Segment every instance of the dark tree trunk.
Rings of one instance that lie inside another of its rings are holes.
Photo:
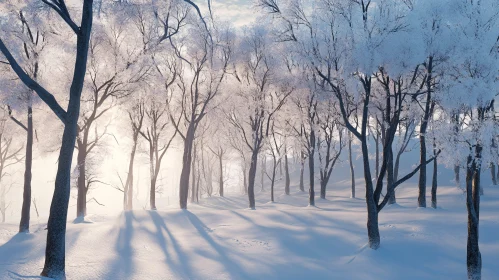
[[[419,133],[420,143],[420,159],[421,167],[419,171],[419,180],[418,187],[419,191],[418,198],[418,207],[426,207],[426,184],[427,180],[426,175],[426,165],[422,163],[426,162],[426,143],[425,138],[426,132],[428,125],[432,112],[432,82],[433,58],[434,57],[430,56],[428,62],[427,69],[428,75],[427,73],[426,87],[427,91],[425,108],[423,117],[421,121],[420,129]]]
[[[189,188],[190,184],[189,183],[191,169],[192,155],[192,150],[194,138],[194,124],[191,123],[188,128],[187,134],[184,143],[184,147],[182,169],[180,179],[179,195],[180,205],[180,209],[187,209],[187,204]]]
[[[419,171],[418,196],[418,207],[426,207],[426,166],[422,165]],[[426,161],[426,147],[425,138],[424,134],[420,134],[420,161],[421,163]]]
[[[350,138],[348,143],[349,157],[349,162],[351,177],[351,197],[354,198],[355,198],[356,194],[355,189],[355,174],[353,161],[352,156],[352,141]]]
[[[321,180],[320,183],[320,198],[322,199],[326,199],[326,188],[327,182],[325,180]]]
[[[255,200],[255,196],[254,191],[256,175],[257,166],[258,158],[258,151],[254,150],[252,153],[248,177],[248,188],[249,208],[252,209],[256,209]]]
[[[437,174],[438,168],[437,158],[435,158],[433,162],[433,176],[432,181],[431,198],[432,208],[437,208],[437,196],[438,178],[438,172]]]
[[[285,179],[285,194],[288,195],[290,194],[290,181],[289,168],[288,164],[287,149],[285,149],[284,160]]]
[[[300,178],[299,187],[300,191],[304,192],[304,171],[305,159],[302,151],[301,153],[300,164]]]
[[[457,187],[461,186],[460,185],[460,167],[459,165],[455,165],[454,168],[454,179]]]
[[[26,146],[25,167],[24,180],[23,199],[21,215],[21,219],[19,229],[19,233],[24,233],[22,232],[29,233],[30,218],[31,198],[31,186],[32,172],[31,174],[32,166],[32,159],[33,137],[33,126],[32,113],[33,113],[31,105],[28,106],[27,129],[27,141]],[[28,99],[31,100],[31,98]]]
[[[315,201],[314,180],[314,164],[315,144],[315,134],[313,130],[312,130],[310,134],[310,144],[308,157],[309,165],[309,205],[311,206],[315,206]]]
[[[379,175],[380,157],[379,140],[380,136],[378,130],[376,130],[376,137],[374,138],[375,142],[375,164],[376,180],[378,179]]]
[[[71,164],[77,132],[77,124],[79,112],[79,95],[81,91],[71,93],[75,95],[70,101],[67,121],[65,125],[58,163],[58,171],[56,177],[54,193],[50,210],[50,214],[47,226],[47,239],[45,265],[41,275],[47,277],[58,279],[65,279],[65,240],[67,213],[70,194]]]
[[[76,57],[74,72],[69,94],[69,100],[66,112],[62,109],[52,96],[41,88],[33,85],[32,81],[27,78],[25,74],[8,51],[3,43],[0,40],[0,48],[9,61],[13,69],[28,87],[34,90],[64,123],[64,129],[58,162],[58,170],[56,175],[54,192],[47,227],[47,238],[44,267],[41,276],[49,277],[59,279],[65,279],[65,240],[68,206],[70,194],[71,166],[76,139],[78,131],[77,125],[79,117],[80,107],[80,100],[85,78],[90,37],[92,26],[93,0],[84,0],[80,27],[72,27],[77,36]]]
[[[471,155],[468,158],[468,162],[466,176],[466,201],[468,216],[468,227],[467,250],[467,272],[469,280],[481,280],[481,269],[482,265],[481,254],[479,248],[479,217],[480,197],[479,193],[480,185],[480,169],[478,161],[480,160],[481,151],[481,147],[477,144],[476,151],[477,158],[473,159]]]
[[[492,181],[493,185],[497,185],[496,168],[495,164],[493,163],[490,164],[490,169]]]
[[[366,185],[366,202],[368,215],[367,224],[368,237],[369,247],[375,250],[379,248],[380,244],[380,238],[378,222],[378,213],[376,203],[374,197],[374,192],[370,168],[369,165],[369,155],[366,140],[364,135],[364,139],[361,139],[362,153],[363,158],[364,174]]]
[[[432,208],[436,209],[437,207],[437,197],[438,177],[438,170],[437,153],[435,140],[434,139],[433,148],[433,153],[435,158],[433,162],[433,174],[432,181],[431,198]]]
[[[389,205],[397,203],[396,202],[396,198],[394,186],[395,181],[394,176],[394,168],[393,155],[393,151],[391,145],[390,145],[388,158],[387,161],[387,194],[389,197],[388,203]]]

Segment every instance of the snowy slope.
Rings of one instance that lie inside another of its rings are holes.
[[[277,203],[269,203],[269,192],[258,192],[257,211],[248,210],[245,196],[215,197],[205,199],[198,205],[191,205],[189,210],[165,209],[156,212],[140,210],[115,216],[92,216],[93,224],[68,224],[67,247],[67,279],[385,279],[466,279],[466,211],[462,191],[454,187],[441,187],[439,191],[440,209],[415,209],[416,187],[405,187],[398,192],[398,205],[388,207],[380,214],[381,248],[375,252],[366,247],[366,221],[365,204],[363,199],[349,199],[348,182],[341,182],[330,185],[328,200],[317,200],[317,207],[307,207],[307,193],[294,192],[289,196],[282,195],[282,188],[277,188]],[[34,233],[26,235],[15,235],[17,225],[0,225],[0,279],[36,279],[42,267],[46,231],[42,225],[34,225]],[[483,279],[499,279],[499,241],[497,237],[499,230],[499,189],[487,188],[482,203],[480,238],[483,261]],[[358,195],[362,197],[362,187],[358,187]]]

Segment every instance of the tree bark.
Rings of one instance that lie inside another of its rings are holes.
[[[92,12],[93,0],[86,0],[83,2],[82,17],[82,23],[77,36],[77,52],[73,80],[71,85],[69,102],[65,120],[65,126],[63,134],[58,163],[58,169],[56,177],[53,197],[50,209],[50,213],[47,226],[47,238],[44,267],[41,276],[49,277],[57,279],[65,279],[65,240],[67,216],[70,193],[71,166],[77,133],[77,126],[80,110],[80,100],[86,72],[90,35],[92,27]]]
[[[187,209],[187,204],[189,188],[190,184],[189,183],[191,168],[192,154],[192,150],[194,138],[194,124],[191,122],[188,128],[185,140],[184,139],[184,144],[183,161],[181,174],[180,179],[179,193],[180,207],[182,209]]]
[[[254,191],[256,175],[257,166],[258,158],[258,151],[253,149],[250,165],[248,177],[248,192],[249,204],[249,208],[254,210],[256,205],[255,204],[255,196]]]
[[[421,121],[420,129],[419,133],[420,147],[420,163],[423,164],[426,160],[426,145],[425,136],[428,125],[429,120],[432,113],[432,105],[431,107],[432,99],[432,82],[433,58],[431,55],[428,60],[427,70],[428,74],[427,73],[426,87],[427,91],[425,108],[423,117]],[[419,171],[419,180],[418,187],[419,191],[418,198],[418,207],[426,207],[426,165],[422,165]]]
[[[490,164],[490,169],[492,181],[493,185],[497,185],[496,168],[495,164],[493,163]]]
[[[300,165],[300,178],[299,187],[300,191],[304,192],[304,168],[305,160],[303,152],[301,152]]]
[[[355,185],[355,174],[353,161],[352,156],[352,141],[350,137],[349,138],[348,146],[349,154],[349,163],[351,178],[351,198],[355,198],[356,194]]]
[[[378,222],[378,213],[376,204],[374,196],[373,184],[371,180],[371,176],[369,164],[369,155],[368,151],[367,142],[364,135],[362,141],[361,141],[364,171],[364,175],[366,184],[366,201],[368,216],[367,223],[368,239],[369,247],[375,250],[379,248],[380,244],[380,238]]]
[[[433,146],[433,150],[435,158],[433,162],[433,172],[432,183],[431,196],[431,200],[432,208],[436,209],[437,207],[437,197],[438,177],[438,162],[436,156],[437,156],[436,145],[434,141]]]
[[[31,104],[28,106],[27,127],[27,141],[26,145],[25,168],[24,178],[23,199],[20,224],[19,229],[19,233],[29,233],[30,219],[31,197],[32,164],[33,134],[33,122],[32,115],[33,113]],[[27,101],[31,103],[31,95]]]
[[[395,189],[393,185],[395,183],[394,174],[393,149],[392,151],[392,148],[390,144],[388,159],[387,160],[387,194],[389,197],[388,203],[389,205],[397,203],[396,202],[396,200]]]
[[[479,209],[480,197],[479,193],[480,185],[480,169],[477,165],[477,159],[472,160],[471,154],[468,158],[468,162],[466,176],[466,201],[468,216],[468,226],[467,249],[467,272],[469,280],[481,280],[481,269],[482,265],[481,254],[479,248]],[[477,146],[476,150],[478,155],[481,147]]]
[[[309,165],[309,205],[311,206],[315,206],[315,201],[314,180],[314,164],[315,144],[315,134],[313,130],[311,130],[310,135],[310,144],[308,157]]]

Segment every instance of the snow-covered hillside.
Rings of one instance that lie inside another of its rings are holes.
[[[134,211],[115,216],[91,216],[92,224],[68,224],[67,241],[67,279],[385,279],[466,279],[466,212],[464,198],[460,189],[451,186],[439,188],[439,209],[416,209],[417,187],[407,185],[398,192],[398,205],[389,206],[380,213],[381,248],[376,251],[367,248],[365,201],[349,198],[349,183],[345,181],[330,185],[328,200],[317,200],[317,207],[308,207],[307,194],[295,191],[287,197],[279,186],[275,203],[269,203],[269,192],[258,192],[257,211],[248,210],[246,196],[214,197],[203,199],[199,205],[190,205],[189,210],[165,209],[158,211]],[[0,279],[36,279],[43,266],[46,231],[43,224],[34,225],[32,234],[16,234],[18,225],[0,225]],[[499,241],[496,236],[499,231],[498,203],[499,189],[489,187],[482,199],[480,223],[480,243],[483,260],[483,279],[499,279]]]

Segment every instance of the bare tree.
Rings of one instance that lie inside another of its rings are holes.
[[[320,165],[320,195],[321,199],[326,199],[326,188],[333,170],[341,154],[344,147],[343,132],[340,127],[340,123],[336,120],[333,111],[335,107],[332,102],[328,102],[326,106],[327,108],[318,114],[319,130],[317,143],[317,147]]]
[[[189,75],[179,75],[178,82],[176,83],[178,88],[175,92],[177,98],[173,98],[169,103],[170,109],[170,117],[174,124],[177,118],[182,119],[181,124],[175,126],[176,130],[183,141],[184,146],[183,159],[179,190],[180,207],[186,210],[189,189],[192,164],[192,155],[194,142],[197,128],[210,109],[209,105],[221,90],[221,85],[226,75],[232,53],[232,35],[229,30],[225,30],[218,33],[216,46],[213,43],[211,34],[199,26],[195,29],[197,34],[191,43],[199,49],[197,55],[186,58],[178,54],[182,60],[182,62],[189,71]],[[217,62],[217,68],[213,63]],[[177,107],[176,111],[171,109]],[[173,116],[177,114],[178,117]]]
[[[79,27],[72,18],[64,0],[41,0],[59,15],[74,33],[77,39],[75,67],[69,95],[68,109],[64,110],[56,100],[53,95],[31,78],[18,63],[0,38],[0,50],[8,61],[12,69],[26,86],[37,93],[40,98],[44,101],[65,125],[58,164],[58,171],[56,176],[54,196],[52,202],[48,224],[45,266],[41,274],[46,277],[65,278],[65,236],[68,204],[70,195],[70,185],[71,165],[77,133],[77,126],[80,108],[80,100],[85,77],[90,37],[92,26],[93,0],[83,0],[81,23]]]

